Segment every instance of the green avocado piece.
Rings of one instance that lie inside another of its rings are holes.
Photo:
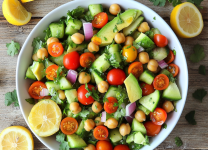
[[[154,47],[155,49],[155,44],[154,43],[148,36],[143,33],[141,33],[137,39],[135,41],[138,45],[142,46],[145,50],[149,51],[153,49]]]
[[[30,68],[33,73],[39,82],[42,78],[46,77],[45,76],[44,65],[45,64],[41,63],[34,61],[31,67]]]

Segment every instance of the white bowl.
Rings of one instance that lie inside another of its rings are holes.
[[[33,39],[40,36],[42,37],[44,36],[43,32],[48,26],[52,22],[58,20],[63,16],[66,16],[68,10],[71,10],[79,6],[87,8],[89,4],[94,4],[98,3],[102,4],[108,8],[112,3],[118,3],[122,8],[126,9],[130,8],[142,10],[146,21],[151,24],[151,26],[159,29],[163,35],[167,37],[169,41],[168,45],[170,49],[175,49],[177,54],[174,63],[180,67],[180,72],[178,76],[177,83],[180,89],[182,95],[182,99],[177,103],[177,112],[174,112],[168,115],[167,124],[167,129],[163,129],[159,134],[153,138],[151,138],[151,142],[150,146],[146,146],[142,148],[142,150],[146,149],[150,150],[155,148],[164,141],[171,132],[177,123],[180,117],[184,107],[186,99],[188,88],[188,73],[186,59],[181,45],[178,39],[175,34],[166,22],[155,12],[146,6],[140,3],[135,1],[119,0],[87,0],[89,1],[84,0],[74,1],[65,4],[55,9],[45,16],[35,27],[29,35],[26,40],[22,48],[18,58],[16,76],[16,83],[17,93],[21,111],[26,122],[29,127],[28,120],[28,116],[32,107],[33,106],[24,100],[29,98],[28,89],[30,85],[33,81],[28,79],[24,79],[25,77],[25,73],[28,67],[32,62],[31,58],[33,49],[32,44]],[[33,132],[36,136],[44,145],[50,149],[57,150],[59,149],[59,143],[56,141],[55,136],[44,138],[40,137]],[[156,16],[156,20],[152,19]]]

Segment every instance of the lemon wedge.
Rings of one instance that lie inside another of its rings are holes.
[[[0,135],[0,150],[33,150],[34,148],[34,143],[32,135],[29,130],[24,127],[20,126],[12,126],[3,130]]]
[[[21,0],[22,4],[23,3],[34,1],[35,0]]]
[[[21,25],[27,24],[31,19],[32,14],[25,9],[18,0],[4,0],[2,5],[2,9],[4,17],[5,17],[8,22],[14,25],[20,26]]]
[[[176,6],[173,10],[170,17],[170,22],[173,29],[177,35],[183,38],[191,38],[196,36],[200,34],[202,30],[204,25],[201,13],[195,5],[189,2],[186,2]]]
[[[53,101],[48,99],[44,100],[43,100],[34,105],[30,113],[28,118],[29,124],[32,130],[38,135],[42,137],[46,137],[52,135],[58,131],[59,129],[60,123],[62,118],[62,114],[61,110],[57,104]]]

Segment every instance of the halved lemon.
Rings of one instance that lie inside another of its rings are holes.
[[[0,135],[0,150],[33,150],[34,148],[34,143],[32,135],[30,131],[24,127],[20,126],[12,126],[3,130]]]
[[[195,5],[189,2],[186,2],[176,6],[173,10],[170,17],[170,22],[173,29],[177,35],[183,38],[191,38],[196,36],[200,34],[202,30],[204,25],[201,13]]]
[[[20,26],[21,25],[27,24],[31,19],[32,14],[25,9],[18,0],[4,0],[2,5],[2,9],[4,17],[5,17],[8,22],[14,25]]]
[[[34,1],[35,0],[21,0],[22,4],[23,3]]]
[[[57,104],[53,101],[48,99],[44,100],[43,100],[34,105],[30,113],[28,118],[29,124],[32,130],[38,135],[42,137],[46,137],[52,135],[58,131],[59,129],[60,123],[62,118],[62,114],[61,110]]]

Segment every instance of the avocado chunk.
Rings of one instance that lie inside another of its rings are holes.
[[[41,63],[34,61],[31,67],[30,68],[33,73],[39,82],[42,78],[46,77],[45,76],[44,65],[45,64]]]
[[[154,47],[155,49],[155,44],[154,43],[148,36],[143,33],[141,33],[137,39],[135,41],[138,45],[142,47],[147,51],[149,51],[153,49]]]
[[[36,80],[36,76],[35,76],[30,68],[29,66],[26,72],[26,78],[33,79],[31,80]]]
[[[129,99],[131,103],[132,103],[138,100],[142,97],[142,91],[138,82],[134,75],[131,73],[124,81],[124,83],[126,87]]]

